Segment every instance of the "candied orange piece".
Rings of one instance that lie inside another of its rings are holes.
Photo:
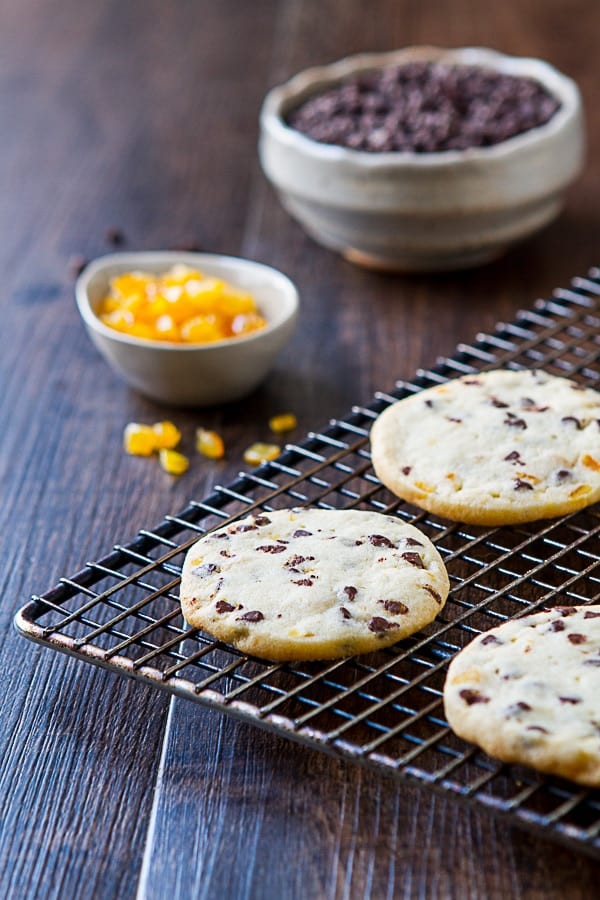
[[[176,264],[166,273],[161,278],[162,283],[167,286],[175,285],[182,285],[191,279],[197,277],[204,278],[204,276],[198,271],[184,264]]]
[[[270,444],[258,442],[248,447],[243,454],[243,458],[246,463],[257,466],[264,462],[275,459],[280,454],[280,447],[275,444]]]
[[[154,423],[152,428],[155,438],[155,449],[172,449],[177,446],[181,438],[181,433],[175,425],[168,420]]]
[[[198,428],[196,431],[196,450],[202,455],[211,459],[222,459],[225,453],[224,442],[220,435],[214,431]]]
[[[156,338],[155,330],[152,326],[146,323],[137,321],[130,325],[124,332],[129,335],[145,339],[152,340]]]
[[[137,423],[129,423],[125,428],[123,437],[124,449],[129,455],[150,456],[156,449],[156,436],[152,427],[150,426]]]
[[[180,331],[176,324],[171,316],[166,314],[158,317],[155,322],[154,326],[156,337],[162,340],[177,342],[180,337]]]
[[[120,308],[99,316],[102,322],[116,330],[126,332],[134,323],[134,315],[129,311]]]
[[[251,295],[236,290],[229,286],[224,286],[219,301],[219,307],[222,314],[232,318],[240,314],[247,314],[256,311],[255,303]]]
[[[240,336],[262,328],[266,325],[266,321],[261,316],[256,313],[251,313],[235,315],[231,323],[231,332],[233,335]]]
[[[269,421],[269,428],[275,433],[283,433],[292,430],[297,427],[297,421],[296,416],[292,413],[283,413],[278,415],[271,417]]]
[[[184,340],[191,343],[206,343],[223,340],[226,336],[222,329],[218,317],[212,314],[195,316],[182,323],[181,330],[181,335]]]
[[[178,451],[171,449],[164,448],[159,450],[159,462],[162,468],[169,474],[178,476],[184,473],[189,467],[189,461],[187,457]]]
[[[593,457],[589,454],[586,453],[582,458],[582,464],[587,467],[595,471],[600,471],[600,463]]]
[[[124,273],[112,279],[110,284],[113,295],[120,295],[126,297],[138,294],[144,296],[150,277],[144,273],[140,272],[132,272],[130,273]]]

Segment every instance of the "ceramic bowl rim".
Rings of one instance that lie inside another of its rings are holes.
[[[579,90],[575,82],[545,60],[529,57],[510,55],[485,47],[444,48],[426,45],[414,45],[391,51],[364,53],[348,56],[331,63],[302,70],[287,81],[272,88],[265,97],[260,114],[261,127],[279,141],[300,151],[317,162],[328,164],[342,163],[369,170],[392,168],[436,169],[463,162],[482,163],[502,160],[523,149],[534,146],[550,138],[568,124],[581,105]],[[311,87],[332,85],[353,74],[399,63],[411,59],[455,62],[465,65],[481,65],[508,74],[523,75],[535,78],[560,100],[561,106],[547,123],[490,146],[424,153],[410,151],[370,152],[315,141],[285,123],[283,116],[287,107],[303,94],[309,96]]]
[[[299,296],[297,287],[287,275],[272,266],[241,257],[212,253],[159,250],[155,251],[127,251],[103,255],[92,260],[79,275],[75,284],[75,300],[84,324],[103,337],[128,346],[159,351],[175,351],[185,353],[207,352],[222,349],[246,346],[261,340],[277,331],[295,316],[299,307]],[[118,265],[124,271],[144,270],[144,261],[153,265],[164,263],[165,270],[179,263],[208,268],[214,262],[228,263],[240,268],[260,270],[280,286],[282,295],[286,298],[286,308],[278,321],[270,322],[263,328],[244,336],[201,344],[160,341],[129,335],[107,326],[100,320],[92,307],[89,292],[90,282],[106,269]]]

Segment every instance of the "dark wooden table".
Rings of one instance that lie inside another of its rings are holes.
[[[12,631],[13,614],[27,599],[101,554],[238,473],[243,447],[266,436],[268,416],[292,409],[300,420],[295,438],[429,364],[481,329],[487,329],[597,262],[600,207],[600,65],[597,52],[600,6],[592,0],[512,0],[491,5],[400,0],[223,0],[212,2],[5,0],[0,6],[0,387],[1,682],[0,769],[0,896],[59,898],[335,898],[579,898],[597,896],[597,868],[588,859],[413,788],[407,788],[180,700],[25,642]],[[256,163],[257,115],[265,90],[303,67],[366,49],[388,49],[412,43],[492,46],[508,52],[545,57],[579,82],[588,112],[590,158],[560,220],[505,258],[481,270],[438,276],[385,276],[362,271],[311,242],[282,210]],[[93,257],[111,250],[107,229],[121,229],[127,249],[169,248],[190,242],[205,250],[245,256],[280,267],[300,285],[303,311],[294,341],[262,388],[244,402],[213,410],[180,411],[155,405],[127,389],[105,365],[86,338],[73,303],[72,257]],[[173,480],[148,461],[125,456],[120,445],[125,423],[173,417],[190,443],[197,424],[221,431],[229,451],[223,464],[194,459],[188,475]]]

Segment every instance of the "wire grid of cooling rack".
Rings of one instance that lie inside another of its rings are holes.
[[[560,779],[542,776],[526,768],[500,764],[453,735],[444,718],[441,689],[450,658],[476,635],[506,620],[546,606],[600,602],[600,511],[597,506],[560,519],[504,528],[484,528],[451,523],[401,502],[384,489],[372,471],[367,439],[372,422],[389,403],[454,377],[495,367],[542,368],[596,388],[600,379],[600,270],[593,270],[515,319],[457,348],[456,354],[387,393],[377,393],[370,405],[358,407],[299,444],[288,445],[279,459],[248,472],[150,530],[144,528],[132,544],[115,546],[114,551],[25,605],[14,618],[17,629],[27,638],[251,722],[315,748],[322,749],[505,816],[511,822],[600,858],[600,791],[583,789]],[[434,623],[392,648],[356,658],[323,663],[274,664],[251,658],[186,626],[181,617],[177,590],[184,553],[201,534],[256,509],[267,511],[292,505],[368,509],[394,515],[416,525],[433,540],[445,560],[452,586],[448,602]]]

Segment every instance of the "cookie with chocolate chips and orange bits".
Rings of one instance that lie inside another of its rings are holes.
[[[600,606],[557,607],[507,622],[475,639],[456,656],[450,665],[444,689],[445,714],[451,727],[459,736],[480,746],[489,754],[504,761],[525,764],[544,772],[562,776],[585,785],[600,787]]]
[[[448,575],[439,553],[424,533],[394,517],[371,511],[307,509],[297,509],[260,512],[206,534],[189,549],[184,563],[180,593],[183,615],[189,624],[249,654],[275,661],[310,660],[340,658],[384,648],[430,624],[444,605],[449,589]]]
[[[600,499],[600,393],[568,379],[539,370],[514,370],[502,369],[467,375],[419,392],[388,407],[375,421],[371,434],[372,461],[378,478],[397,496],[435,514],[457,521],[481,525],[503,525],[559,516],[584,508]]]

